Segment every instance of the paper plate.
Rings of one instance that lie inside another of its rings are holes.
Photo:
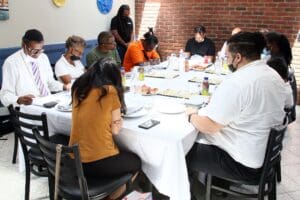
[[[57,7],[61,7],[65,5],[66,0],[53,0],[53,2]]]
[[[185,105],[175,103],[172,103],[168,104],[160,105],[157,109],[159,112],[167,114],[178,114],[184,112],[186,109]]]

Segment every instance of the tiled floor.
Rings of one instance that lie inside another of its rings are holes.
[[[282,182],[277,185],[278,190],[277,200],[300,200],[300,108],[298,105],[297,110],[298,115],[297,117],[297,121],[289,125],[287,134],[284,140],[284,148],[282,154]],[[24,190],[25,178],[24,173],[19,173],[16,165],[11,164],[13,144],[13,134],[5,135],[4,137],[9,139],[5,141],[0,140],[0,200],[24,200]],[[29,199],[38,200],[49,199],[48,194],[47,178],[36,177],[32,175],[31,188],[31,198]],[[203,199],[203,190],[202,188],[198,200]],[[237,200],[238,199],[230,197],[225,199]],[[212,198],[216,200],[221,198]]]

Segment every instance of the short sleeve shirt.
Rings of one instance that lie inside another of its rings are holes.
[[[108,91],[107,95],[101,98],[99,102],[99,97],[101,94],[101,90],[95,88],[90,91],[87,97],[83,100],[79,106],[77,106],[77,101],[76,97],[72,107],[72,124],[69,145],[79,144],[79,148],[82,162],[86,163],[95,161],[100,160],[107,157],[113,156],[119,153],[119,151],[113,139],[111,127],[112,121],[112,111],[120,108],[121,106],[117,93],[116,89],[112,86],[104,86]]]
[[[189,39],[187,43],[186,42],[185,52],[190,52],[191,56],[196,54],[202,56],[215,56],[215,46],[214,42],[210,39],[205,37],[204,41],[202,42],[198,42],[193,38]]]
[[[149,59],[154,59],[159,58],[159,57],[158,53],[154,50],[147,52],[145,51],[141,41],[140,40],[135,42],[130,43],[128,48],[125,54],[123,65],[124,65],[126,71],[128,72],[132,69],[134,65],[147,61]],[[145,53],[147,55],[148,59],[145,57]]]
[[[109,52],[104,53],[99,51],[98,47],[96,47],[93,49],[87,54],[86,59],[87,63],[87,67],[88,67],[94,62],[102,58],[112,58],[119,67],[121,65],[121,61],[117,50],[116,49],[108,51]]]
[[[131,35],[133,31],[133,23],[130,17],[125,17],[125,16],[120,18],[117,16],[115,16],[111,21],[111,30],[117,30],[120,36],[126,43],[131,41]]]
[[[59,76],[70,75],[72,79],[75,79],[82,75],[84,72],[84,67],[81,61],[75,61],[73,65],[68,62],[63,55],[62,55],[60,59],[59,59],[55,65],[55,73],[56,77],[60,80]]]
[[[286,103],[286,99],[291,97],[291,90],[287,88],[285,83],[275,71],[266,65],[264,61],[259,60],[252,62],[233,73],[219,85],[212,97],[207,107],[204,108],[199,111],[200,115],[206,116],[216,122],[225,126],[219,132],[212,134],[199,134],[197,142],[214,145],[224,150],[236,161],[250,168],[260,168],[263,163],[269,132],[273,126],[282,124],[285,115],[284,108]]]

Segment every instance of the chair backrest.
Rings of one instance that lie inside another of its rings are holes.
[[[262,175],[260,180],[261,180],[260,184],[265,184],[269,177],[271,177],[275,175],[275,169],[276,165],[280,162],[280,155],[282,148],[282,143],[287,126],[285,125],[279,125],[272,128],[271,128],[267,145],[264,162],[263,167]]]
[[[32,127],[37,127],[39,131],[43,132],[43,137],[45,137],[48,141],[49,139],[49,135],[48,131],[47,118],[45,112],[40,115],[33,115],[25,113],[23,113],[19,111],[19,107],[14,108],[11,104],[8,108],[10,113],[10,118],[12,123],[14,127],[14,130],[21,142],[22,147],[25,158],[26,160],[29,147],[33,150],[39,151],[39,149],[35,141],[35,138],[32,132]]]
[[[78,145],[74,145],[70,147],[64,146],[61,147],[61,154],[59,174],[59,179],[58,192],[60,196],[64,197],[68,195],[66,191],[70,188],[81,191],[81,196],[83,200],[89,200],[87,184],[84,175],[82,167]],[[52,143],[41,136],[37,128],[33,128],[33,132],[43,156],[45,161],[46,161],[49,173],[53,176],[55,176],[56,169],[57,155],[57,144]]]

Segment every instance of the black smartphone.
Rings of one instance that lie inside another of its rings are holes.
[[[51,108],[55,106],[58,102],[52,101],[50,102],[45,103],[42,105],[46,108]]]
[[[140,128],[147,129],[149,129],[155,126],[156,124],[157,126],[160,122],[161,121],[151,119],[137,126]]]

